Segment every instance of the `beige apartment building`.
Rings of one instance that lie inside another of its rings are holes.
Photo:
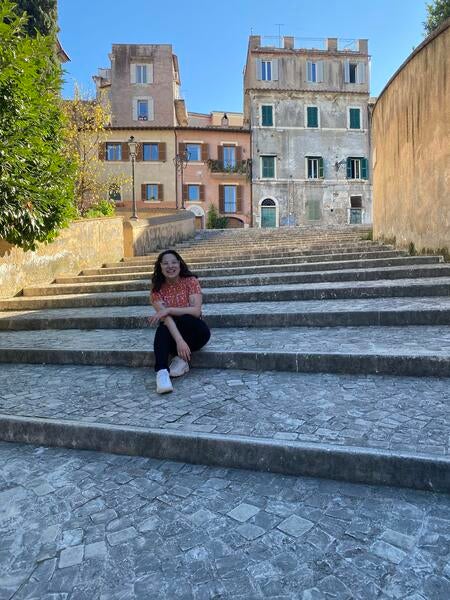
[[[197,227],[205,227],[208,208],[213,203],[221,215],[226,216],[231,227],[243,227],[251,224],[250,153],[250,132],[243,125],[243,114],[236,113],[213,112],[209,114],[187,113],[184,101],[180,97],[180,77],[177,57],[173,54],[171,45],[146,45],[114,44],[110,56],[111,68],[99,69],[95,79],[98,100],[108,101],[112,116],[107,140],[99,149],[99,157],[108,164],[108,173],[121,176],[129,174],[129,182],[112,188],[109,193],[119,207],[130,208],[132,199],[132,165],[128,142],[132,136],[137,145],[134,160],[134,190],[138,212],[190,209],[195,215]]]

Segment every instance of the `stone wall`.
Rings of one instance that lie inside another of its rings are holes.
[[[73,222],[68,228],[61,231],[59,236],[50,244],[40,244],[35,252],[30,251],[26,252],[0,239],[0,298],[7,298],[18,294],[24,287],[49,283],[53,281],[55,277],[67,274],[76,274],[85,268],[99,266],[106,262],[112,262],[121,260],[123,256],[123,232],[122,219],[117,217],[86,219]]]
[[[412,243],[418,251],[424,248],[435,249],[450,247],[450,24],[448,20],[415,50],[390,80],[375,104],[373,116],[373,217],[374,239],[395,238],[398,246],[405,247]]]
[[[195,223],[194,214],[189,211],[184,211],[175,214],[145,219],[140,218],[136,221],[124,221],[124,257],[140,256],[144,255],[155,250],[169,247],[180,241],[193,237],[195,233]]]

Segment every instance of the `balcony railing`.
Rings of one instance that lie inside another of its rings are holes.
[[[246,175],[250,180],[251,176],[251,160],[249,159],[237,162],[234,166],[225,165],[223,161],[213,159],[209,159],[207,163],[211,173],[237,174]]]

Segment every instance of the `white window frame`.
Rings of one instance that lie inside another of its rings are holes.
[[[309,156],[305,156],[305,175],[307,176],[304,178],[310,181],[320,180],[319,174],[320,170],[320,164],[319,162],[322,157],[323,156],[319,156],[307,155]],[[314,160],[318,162],[316,162],[317,168],[317,175],[314,177],[309,177],[308,172],[308,161],[310,160]]]
[[[307,64],[306,69],[306,81],[309,83],[322,83],[324,80],[324,64],[322,60],[307,60],[306,63]],[[312,77],[312,65],[315,65],[315,74],[316,76],[314,80]]]
[[[105,152],[105,162],[117,162],[122,160],[122,143],[120,142],[107,141],[106,143]],[[120,148],[119,155],[120,153],[120,158],[116,158],[110,159],[108,157],[108,146],[113,146],[113,145]]]
[[[161,200],[159,197],[159,185],[161,185],[157,182],[145,182],[144,184],[146,187],[146,192],[145,197],[146,195],[144,202],[152,203],[153,202],[161,202]],[[157,190],[157,198],[152,200],[147,198],[147,186],[150,186],[148,185],[156,186]]]
[[[130,70],[130,80],[131,84],[142,85],[148,85],[153,83],[153,63],[132,63]],[[139,67],[146,67],[147,77],[147,81],[143,82],[138,82],[137,79],[138,79],[137,75]]]
[[[278,81],[278,59],[256,59],[256,79],[262,81]],[[265,73],[266,77],[263,78],[263,63],[270,63],[271,67],[270,68],[270,78],[267,78],[267,72]]]
[[[352,85],[365,84],[367,83],[367,64],[361,61],[347,59],[344,63],[344,82]],[[350,64],[356,64],[356,73],[355,82],[350,82]]]
[[[267,180],[273,180],[277,178],[277,156],[273,154],[263,154],[265,155],[260,155],[260,179]],[[274,159],[274,176],[272,177],[263,177],[263,158],[268,158],[270,157]]]
[[[320,110],[319,106],[310,104],[305,106],[304,110],[305,128],[310,129],[316,130],[321,128],[321,117]],[[317,127],[312,127],[308,125],[308,108],[315,108],[317,109],[318,123]]]
[[[349,180],[360,180],[362,179],[361,175],[362,171],[362,159],[359,157],[349,157],[350,161],[354,161],[354,165],[355,165],[354,169],[355,173],[358,172],[358,176],[349,178]],[[356,169],[356,164],[358,165]]]
[[[153,98],[149,96],[139,96],[134,98],[133,99],[133,120],[141,122],[152,121],[154,120],[154,107]],[[148,119],[138,119],[138,102],[147,100],[148,106]]]
[[[361,107],[357,106],[348,106],[347,109],[347,129],[348,129],[352,131],[360,131],[363,129],[362,112],[362,111]],[[359,110],[359,114],[360,126],[359,128],[351,128],[350,125],[351,124],[350,119],[350,112],[351,108],[352,110],[356,109]]]
[[[265,127],[269,128],[271,127],[275,127],[275,105],[271,103],[261,103],[259,109],[259,120],[261,127]],[[263,106],[265,107],[269,107],[269,105],[272,109],[272,125],[264,125],[262,121],[263,117],[262,116],[262,112]]]
[[[237,165],[237,157],[236,144],[232,143],[223,143],[222,145],[223,159],[223,164],[224,168],[235,168]],[[230,149],[234,150],[233,163],[232,165],[226,166],[225,165],[225,149]]]

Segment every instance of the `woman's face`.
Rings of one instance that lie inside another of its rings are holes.
[[[161,263],[161,271],[164,277],[168,280],[175,280],[179,277],[180,271],[180,264],[175,255],[171,254],[167,254],[162,257]]]

